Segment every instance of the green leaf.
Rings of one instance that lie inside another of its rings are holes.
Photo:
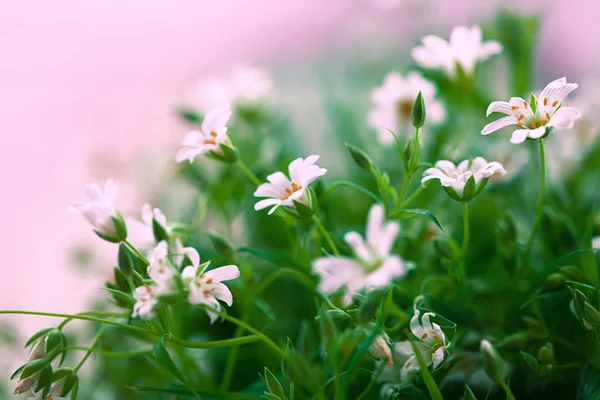
[[[340,187],[350,187],[360,191],[374,200],[379,203],[381,203],[381,199],[375,194],[366,188],[360,185],[350,181],[341,180],[334,182],[325,190],[321,196],[321,200],[325,199],[329,195],[336,189]]]
[[[264,369],[264,376],[263,378],[268,389],[270,393],[274,395],[283,400],[287,400],[285,392],[282,386],[275,376],[271,372],[266,366]]]
[[[179,369],[173,361],[165,345],[164,341],[164,337],[168,335],[163,335],[154,345],[153,350],[155,358],[159,364],[169,371],[173,376],[181,382],[185,384],[186,379]]]
[[[360,305],[358,315],[358,320],[359,324],[365,324],[372,321],[375,314],[380,303],[381,295],[381,291],[375,290],[367,294],[365,299]]]
[[[234,254],[232,245],[226,240],[218,235],[209,232],[209,237],[211,241],[213,246],[219,255],[220,255],[226,259],[232,259]]]
[[[371,172],[373,162],[371,158],[362,150],[346,142],[345,145],[349,151],[351,156],[358,166],[366,172]]]
[[[463,397],[463,400],[477,400],[474,394],[470,388],[466,383]]]
[[[56,329],[53,327],[49,328],[46,328],[41,330],[37,332],[29,338],[30,339],[26,342],[25,347],[27,347],[34,343],[37,339]]]
[[[348,385],[348,382],[352,375],[356,370],[360,361],[367,353],[369,349],[380,333],[379,333],[378,329],[374,329],[361,343],[356,350],[353,355],[353,356],[348,365],[346,372],[342,378],[342,390],[346,389]]]
[[[336,341],[337,335],[337,329],[333,320],[330,313],[321,310],[319,314],[319,320],[318,318],[319,326],[319,330],[321,337],[321,339],[325,346],[328,347]]]
[[[424,209],[402,209],[392,213],[387,219],[404,219],[413,217],[417,215],[421,215],[425,216],[431,220],[438,227],[443,231],[444,230],[438,220],[432,212],[428,210]]]
[[[155,238],[156,242],[160,243],[162,241],[168,241],[169,237],[168,233],[165,227],[154,218],[153,218],[152,222],[152,226],[153,234]]]
[[[134,268],[133,261],[133,256],[134,256],[128,246],[124,243],[120,243],[118,253],[118,265],[123,278],[120,282],[116,272],[115,273],[115,279],[117,284],[122,291],[129,292],[130,288],[128,283],[125,277],[130,277]]]
[[[194,110],[192,108],[186,107],[178,107],[175,111],[179,116],[189,123],[194,124],[201,124],[203,117]]]
[[[535,372],[539,372],[541,368],[536,358],[532,355],[526,352],[521,351],[520,353],[522,357],[524,362]]]
[[[115,267],[114,270],[114,275],[116,287],[121,291],[125,293],[131,293],[131,286],[130,286],[128,281],[123,272],[122,269]],[[121,254],[121,251],[119,251],[119,254]],[[121,262],[118,264],[121,265]],[[128,270],[131,271],[133,270]]]
[[[580,375],[580,379],[579,386],[577,391],[576,400],[598,400],[600,397],[600,372],[591,366],[588,366],[583,368]]]
[[[414,338],[410,335],[407,336],[412,346],[414,354],[417,360],[424,381],[432,400],[443,400],[441,393],[427,365],[420,350],[416,344]]]
[[[584,302],[584,314],[587,321],[592,325],[596,326],[600,326],[600,315],[596,309],[588,302]]]

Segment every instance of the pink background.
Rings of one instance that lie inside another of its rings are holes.
[[[121,210],[137,212],[144,199],[132,183],[137,170],[132,157],[140,151],[178,142],[186,131],[169,112],[171,106],[188,94],[191,87],[206,73],[229,69],[237,63],[248,61],[281,68],[316,56],[326,57],[328,49],[359,43],[398,40],[408,46],[430,31],[447,35],[453,24],[481,22],[497,8],[492,2],[431,0],[422,6],[411,5],[384,12],[372,9],[369,0],[245,0],[200,1],[106,0],[99,1],[5,2],[0,6],[0,177],[0,239],[2,254],[0,288],[0,307],[63,312],[84,311],[87,298],[103,295],[98,289],[107,274],[76,272],[70,264],[68,250],[74,246],[95,246],[105,251],[106,257],[96,262],[109,272],[115,247],[100,243],[82,219],[66,210],[71,201],[84,199],[83,186],[90,181],[102,182],[107,176],[117,179],[122,185]],[[596,20],[600,10],[594,0],[532,1],[521,8],[538,11],[543,15],[542,38],[539,62],[555,77],[567,75],[571,81],[585,78],[594,68],[600,46],[600,28]],[[46,323],[37,317],[13,318],[26,334]]]

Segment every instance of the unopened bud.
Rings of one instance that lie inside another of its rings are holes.
[[[362,150],[346,142],[345,145],[348,149],[352,158],[360,168],[367,172],[371,172],[372,164],[373,163],[370,157]]]
[[[552,364],[554,357],[554,353],[553,346],[549,341],[545,344],[539,349],[537,357],[540,362],[545,365],[547,365]]]
[[[415,101],[412,108],[412,123],[415,128],[419,128],[423,126],[425,122],[426,118],[426,109],[424,100],[422,92],[419,92]]]
[[[482,340],[480,346],[480,350],[483,356],[484,362],[485,370],[487,374],[495,384],[503,384],[506,376],[504,366],[504,362],[499,354],[490,342],[486,340]]]
[[[381,358],[386,360],[389,367],[393,366],[394,364],[392,353],[390,347],[386,338],[382,335],[378,335],[372,343],[369,349],[369,354],[376,358]]]

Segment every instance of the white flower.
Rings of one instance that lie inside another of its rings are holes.
[[[384,218],[384,210],[380,205],[376,204],[371,207],[369,212],[366,233],[366,242],[358,232],[350,232],[345,235],[345,240],[353,250],[356,258],[340,257],[331,256],[319,258],[314,262],[314,270],[321,277],[320,290],[328,295],[344,286],[348,287],[348,294],[344,300],[350,304],[352,295],[362,290],[386,286],[394,279],[401,277],[406,273],[408,269],[402,259],[390,253],[399,231],[399,225],[395,222],[385,223]]]
[[[172,258],[174,265],[180,269],[181,269],[184,258],[186,256],[189,258],[193,265],[199,265],[200,259],[199,253],[195,248],[189,247],[184,247],[180,239],[176,237],[175,244],[175,254]]]
[[[105,235],[116,236],[116,230],[113,218],[117,216],[117,212],[115,205],[118,193],[118,185],[114,183],[112,179],[107,179],[104,188],[104,193],[97,184],[93,184],[87,185],[85,189],[90,201],[86,203],[74,203],[70,205],[69,210],[75,212],[82,214],[87,221],[93,226],[95,231]]]
[[[256,203],[254,208],[258,211],[268,207],[273,206],[268,213],[270,216],[278,207],[283,206],[294,208],[294,201],[307,204],[306,187],[319,177],[324,175],[328,170],[319,167],[314,163],[319,159],[319,155],[312,155],[305,158],[298,158],[292,161],[289,165],[289,172],[290,180],[283,172],[277,172],[272,174],[267,177],[268,183],[261,184],[254,193],[254,197],[268,197],[268,199],[261,200]]]
[[[145,285],[143,286],[137,287],[133,293],[136,302],[134,306],[132,315],[134,318],[137,317],[144,319],[151,318],[153,315],[153,309],[158,302],[157,298],[156,287]]]
[[[434,370],[444,361],[448,344],[444,333],[439,325],[430,321],[430,318],[435,317],[435,313],[428,312],[423,314],[420,320],[420,311],[414,305],[414,315],[411,319],[410,324],[410,329],[412,333],[417,339],[416,344],[427,366],[433,365]],[[411,373],[420,369],[410,341],[402,341],[395,344],[395,349],[398,353],[409,357],[402,367],[401,376],[402,381],[406,381],[411,379]]]
[[[167,256],[168,254],[168,243],[165,241],[161,241],[150,253],[148,258],[149,264],[147,271],[149,276],[158,286],[155,293],[164,293],[170,289],[174,273],[173,269],[168,264]]]
[[[381,358],[386,360],[388,366],[393,366],[394,362],[392,354],[389,343],[389,339],[385,333],[382,335],[378,335],[372,343],[369,348],[369,352],[373,357],[377,358]],[[371,331],[366,333],[371,334]]]
[[[162,211],[158,208],[152,208],[150,204],[146,203],[142,206],[141,213],[142,222],[141,222],[132,217],[127,217],[126,219],[128,230],[128,240],[138,248],[143,249],[147,249],[151,247],[155,244],[155,239],[153,231],[153,222],[154,218],[168,233],[168,230],[166,217]]]
[[[182,147],[176,155],[176,162],[180,163],[187,159],[191,163],[197,155],[212,152],[216,154],[222,154],[221,144],[230,145],[230,140],[227,134],[227,129],[226,125],[232,113],[229,104],[221,107],[212,109],[206,114],[201,125],[200,130],[196,130],[189,132],[181,143]]]
[[[205,272],[208,264],[200,271],[199,266],[200,259],[193,256],[191,258],[192,265],[188,266],[183,270],[182,275],[184,283],[188,285],[190,292],[188,297],[188,301],[193,304],[204,304],[218,311],[222,308],[218,300],[225,302],[230,307],[233,301],[232,294],[228,287],[220,282],[238,278],[240,274],[238,267],[234,265],[230,265],[217,268]],[[217,319],[218,314],[210,310],[206,310],[212,323]]]
[[[513,133],[510,141],[515,144],[522,143],[528,138],[537,139],[543,137],[546,133],[546,128],[553,127],[567,129],[573,128],[574,120],[582,116],[580,111],[574,108],[561,106],[563,99],[579,86],[575,83],[567,83],[565,76],[548,84],[536,99],[536,110],[532,110],[532,105],[518,97],[511,98],[509,102],[499,101],[492,102],[487,109],[487,116],[494,112],[498,112],[508,115],[485,126],[481,132],[482,135],[487,135],[507,126],[515,124],[518,128]]]
[[[462,194],[465,186],[470,177],[473,176],[476,184],[480,183],[482,179],[488,178],[495,174],[500,174],[504,175],[506,172],[502,165],[497,162],[488,162],[482,157],[477,157],[472,160],[465,160],[456,166],[451,161],[445,160],[441,160],[436,163],[434,168],[430,168],[425,171],[422,180],[422,184],[433,179],[439,179],[442,186],[453,188],[459,196]]]
[[[226,103],[232,103],[237,106],[248,107],[253,107],[259,104],[273,89],[274,85],[273,80],[269,72],[261,68],[250,65],[240,65],[233,70],[230,77],[226,79],[221,77],[211,77],[204,80],[198,85],[193,101],[198,109],[204,113],[211,109]]]
[[[411,52],[413,59],[422,66],[427,68],[442,69],[446,71],[450,77],[456,77],[457,73],[457,65],[459,65],[465,73],[472,74],[478,61],[486,59],[493,55],[500,53],[503,50],[501,44],[495,41],[489,41],[483,42],[480,27],[475,25],[470,28],[466,26],[458,26],[453,29],[451,33],[449,42],[442,38],[434,35],[425,36],[422,40],[422,45],[414,48]]]
[[[599,249],[600,249],[600,236],[597,236],[592,239],[592,248]]]
[[[393,136],[388,130],[394,131],[399,127],[406,130],[412,124],[412,108],[418,93],[422,92],[427,109],[427,121],[434,123],[441,122],[444,118],[445,112],[442,104],[434,99],[436,90],[434,85],[415,72],[409,73],[405,79],[399,73],[393,72],[387,75],[382,86],[377,88],[372,91],[371,97],[375,107],[368,113],[367,120],[370,126],[377,130],[380,142],[384,144],[390,144],[394,142]]]

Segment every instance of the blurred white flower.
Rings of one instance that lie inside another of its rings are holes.
[[[158,303],[157,297],[156,288],[148,285],[142,285],[144,286],[137,287],[133,293],[136,302],[134,306],[132,315],[134,318],[138,317],[144,319],[151,318],[153,315],[153,310],[154,306]]]
[[[413,104],[419,92],[422,92],[427,109],[427,121],[435,124],[440,122],[444,119],[445,111],[441,103],[435,100],[436,89],[434,85],[416,72],[409,73],[404,79],[398,72],[391,72],[386,77],[382,86],[374,89],[370,95],[375,107],[368,113],[367,120],[370,126],[377,130],[380,142],[384,144],[392,144],[394,140],[393,136],[388,130],[394,131],[399,128],[406,130],[412,125],[412,110]]]
[[[158,286],[155,291],[157,294],[166,292],[170,289],[174,273],[173,269],[168,264],[167,256],[168,254],[168,245],[167,241],[161,241],[150,253],[148,258],[149,264],[147,271],[149,276]]]
[[[387,223],[384,219],[384,211],[382,205],[374,204],[369,211],[366,232],[366,242],[358,232],[348,232],[344,238],[355,254],[355,258],[329,256],[316,259],[313,264],[314,270],[321,277],[320,290],[326,294],[332,293],[344,286],[348,287],[348,293],[344,300],[348,305],[351,301],[353,294],[362,290],[386,286],[393,280],[403,276],[408,270],[404,262],[400,257],[390,254],[399,231],[399,225],[396,221]]]
[[[477,157],[472,160],[465,160],[456,166],[453,162],[446,160],[441,160],[436,163],[434,168],[430,168],[424,171],[424,176],[421,180],[422,184],[433,179],[438,179],[443,187],[450,187],[454,189],[456,193],[460,196],[463,192],[465,186],[470,177],[474,176],[475,183],[478,184],[482,179],[490,177],[495,174],[500,174],[504,175],[506,172],[502,165],[497,162],[488,162],[482,157]]]
[[[388,11],[400,6],[404,4],[412,4],[425,3],[425,0],[371,0],[373,7],[379,10],[384,11]]]
[[[162,211],[158,208],[152,208],[150,204],[146,203],[142,206],[141,213],[142,222],[132,217],[127,217],[126,221],[128,229],[128,239],[137,249],[150,249],[155,243],[155,239],[153,231],[153,218],[168,232],[167,222],[166,217]]]
[[[565,76],[549,83],[535,100],[536,104],[532,105],[518,97],[513,97],[509,102],[499,101],[492,102],[487,109],[487,116],[494,112],[498,112],[508,115],[485,126],[481,132],[482,135],[487,135],[507,126],[516,125],[519,129],[514,130],[510,142],[516,144],[524,142],[527,138],[536,139],[543,137],[546,133],[546,128],[553,127],[567,129],[573,128],[575,119],[582,117],[580,111],[574,108],[562,106],[563,99],[579,86],[575,83],[567,83]]]
[[[191,163],[197,155],[212,152],[222,155],[221,144],[229,144],[230,140],[227,134],[227,129],[226,125],[232,113],[229,104],[212,109],[205,116],[201,125],[200,130],[193,130],[187,134],[181,144],[182,146],[176,156],[176,162],[180,163],[187,159]]]
[[[378,335],[369,348],[369,352],[373,357],[378,358],[385,359],[389,367],[393,366],[394,362],[387,334],[383,333],[382,335]],[[371,332],[367,332],[367,334],[371,334]]]
[[[465,73],[472,74],[478,61],[487,59],[491,56],[502,52],[502,47],[500,43],[496,41],[482,41],[482,36],[480,27],[475,25],[470,28],[466,26],[457,26],[451,32],[449,41],[437,36],[431,35],[425,36],[422,40],[422,45],[414,48],[411,52],[412,57],[417,63],[426,68],[442,69],[446,71],[451,78],[457,77],[457,65],[459,65]]]
[[[600,236],[597,236],[592,239],[592,247],[596,249],[600,249]]]
[[[182,275],[185,284],[188,285],[190,292],[188,297],[188,301],[193,304],[204,304],[218,311],[222,308],[218,300],[225,302],[230,307],[233,301],[232,294],[228,287],[221,282],[238,278],[240,274],[238,267],[234,265],[230,265],[221,267],[205,272],[208,264],[200,271],[199,266],[200,257],[191,259],[192,265],[188,266],[183,270]],[[209,310],[206,310],[212,323],[217,319],[218,314]]]
[[[175,242],[175,249],[174,253],[176,254],[172,258],[174,264],[177,268],[181,269],[185,256],[189,258],[193,265],[199,265],[200,259],[199,253],[195,248],[191,247],[184,247],[180,239],[176,237]]]
[[[414,309],[414,315],[411,319],[410,324],[410,329],[416,340],[416,344],[428,367],[433,364],[435,370],[444,360],[448,344],[444,333],[439,325],[430,321],[430,318],[435,317],[436,313],[425,312],[420,320],[420,313],[415,304]],[[395,351],[410,358],[404,364],[401,370],[401,377],[402,381],[407,381],[411,379],[411,373],[420,369],[410,341],[402,341],[395,344]]]
[[[115,205],[118,194],[118,185],[111,179],[107,179],[104,188],[104,193],[97,184],[90,184],[85,187],[86,193],[90,200],[86,203],[81,203],[77,202],[70,205],[69,210],[75,212],[82,214],[87,221],[93,226],[95,231],[105,235],[113,236],[117,235],[114,221],[112,220],[117,216],[117,212]]]
[[[220,77],[210,77],[200,82],[197,87],[193,100],[194,104],[200,111],[205,113],[210,110],[223,104],[230,103],[236,106],[247,107],[254,107],[260,104],[268,94],[272,92],[274,85],[273,79],[267,70],[251,65],[240,65],[231,72],[231,76],[227,79]]]
[[[308,197],[306,193],[307,186],[328,171],[315,165],[320,156],[312,155],[305,158],[298,158],[292,161],[289,165],[289,172],[290,180],[283,172],[277,172],[272,174],[267,177],[268,183],[261,184],[254,193],[254,197],[268,197],[268,199],[261,200],[256,203],[254,207],[257,211],[273,206],[268,213],[270,215],[280,206],[295,208],[294,201],[307,205]]]

